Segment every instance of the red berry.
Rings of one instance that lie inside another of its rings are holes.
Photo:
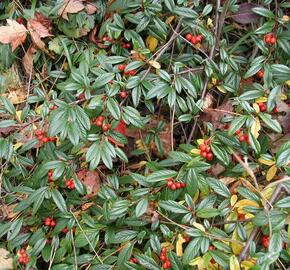
[[[119,65],[118,67],[119,71],[124,71],[126,67],[125,65]]]
[[[184,182],[180,183],[181,184],[181,188],[185,188],[186,187],[186,183],[182,183]]]
[[[138,262],[137,258],[133,258],[133,262],[137,264]]]
[[[127,93],[128,92],[122,91],[119,93],[121,98],[124,99],[127,97]]]
[[[243,128],[239,128],[235,133],[237,135],[239,135],[241,133],[242,129]]]
[[[103,131],[106,132],[110,129],[110,124],[105,124],[102,128]]]
[[[55,227],[56,226],[56,222],[53,220],[51,220],[51,224],[50,225],[51,227]]]
[[[129,262],[134,263],[134,261],[132,257],[129,261]]]
[[[35,132],[37,136],[39,136],[43,135],[43,131],[39,129],[37,130],[35,131],[37,132]]]
[[[267,110],[266,105],[263,103],[258,103],[258,107],[259,106],[261,112],[263,112]]]
[[[206,145],[202,144],[199,146],[199,148],[203,153],[206,149]]]
[[[160,254],[160,260],[162,261],[166,261],[167,259],[166,255],[162,254],[161,256]]]
[[[273,110],[274,113],[279,113],[279,111],[276,105]]]
[[[210,161],[213,160],[213,154],[211,153],[207,153],[206,155],[206,159]]]
[[[192,38],[192,36],[189,32],[185,37],[186,40],[190,42]]]
[[[241,135],[239,138],[240,143],[241,142],[244,142],[246,140],[246,136],[245,135]]]
[[[44,143],[47,143],[49,141],[48,137],[45,137],[40,140]]]
[[[178,189],[177,188],[175,183],[171,185],[171,189],[174,190]]]
[[[126,43],[125,46],[125,48],[130,49],[131,48],[131,44],[130,43]]]
[[[196,38],[196,40],[198,43],[202,41],[203,37],[202,35],[197,35]]]
[[[168,181],[167,184],[168,187],[171,188],[174,182],[172,181]]]
[[[224,127],[225,130],[228,130],[230,128],[230,124],[226,124]]]
[[[171,263],[170,260],[168,260],[164,263],[167,263],[167,267],[170,268],[171,267]]]
[[[75,185],[73,181],[72,181],[69,187],[69,189],[75,189]]]
[[[206,153],[210,153],[211,151],[211,149],[208,145],[205,150]]]
[[[257,77],[261,79],[264,77],[264,71],[263,70],[259,70],[257,73]]]
[[[50,218],[46,218],[44,222],[45,226],[51,226],[51,219]]]
[[[62,232],[66,234],[68,233],[68,228],[66,227],[64,228],[63,228]]]
[[[166,254],[167,250],[167,248],[166,247],[162,247],[161,252],[161,254]]]
[[[24,259],[24,263],[27,264],[31,261],[30,260],[28,257]]]
[[[191,41],[192,44],[194,45],[198,43],[196,37],[197,36],[192,36]]]
[[[216,249],[215,246],[210,245],[208,249],[209,250],[215,250]]]
[[[102,40],[103,41],[105,41],[103,42],[107,41],[107,37],[103,37]]]
[[[271,38],[270,43],[274,45],[275,44],[277,40],[275,36],[274,36],[272,37]]]
[[[135,70],[130,70],[129,73],[129,75],[133,76],[136,75],[137,71]]]
[[[48,177],[52,177],[53,173],[54,172],[50,170],[49,172],[48,170]]]
[[[103,123],[103,121],[98,120],[95,122],[97,126],[101,127]]]
[[[103,116],[98,116],[97,121],[102,121],[102,123],[105,119],[105,117]]]
[[[205,158],[207,157],[207,153],[204,151],[200,153],[201,156]]]
[[[17,18],[16,20],[19,24],[23,24],[24,23],[24,19],[22,18]]]
[[[125,77],[126,76],[129,76],[130,75],[130,71],[126,71],[128,72],[124,72]]]
[[[269,236],[265,235],[262,237],[262,245],[264,248],[268,248],[269,247],[269,243],[270,241]]]
[[[214,258],[213,257],[210,261],[211,264],[215,264],[216,262]]]
[[[24,263],[25,259],[23,257],[19,257],[18,262],[21,263],[19,264]]]
[[[182,183],[178,182],[175,184],[177,189],[180,189],[181,188],[181,184]]]
[[[240,220],[244,220],[245,218],[245,214],[239,213],[238,214],[238,219]]]

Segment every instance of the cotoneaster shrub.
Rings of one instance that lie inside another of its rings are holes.
[[[285,1],[244,1],[230,0],[218,1],[155,0],[113,1],[57,0],[22,1],[16,0],[0,2],[0,92],[1,221],[0,230],[0,268],[69,270],[74,269],[106,270],[113,269],[171,269],[176,270],[231,269],[287,269],[290,265],[289,219],[290,197],[289,173],[290,147],[289,137],[290,37],[289,3]]]

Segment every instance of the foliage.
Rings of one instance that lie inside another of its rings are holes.
[[[5,1],[0,2],[0,61],[1,65],[0,92],[1,220],[0,230],[1,244],[0,264],[15,269],[89,269],[93,270],[116,269],[199,269],[285,269],[290,266],[289,185],[290,144],[289,140],[290,34],[289,2],[266,0],[241,4],[235,0],[199,1],[172,0],[96,1],[75,0]],[[13,259],[7,258],[7,250]]]

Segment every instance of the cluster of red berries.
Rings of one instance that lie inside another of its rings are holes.
[[[269,45],[275,45],[277,41],[277,39],[276,35],[272,33],[269,33],[265,35],[264,38],[264,42]]]
[[[186,183],[180,182],[175,182],[173,178],[168,178],[167,181],[167,187],[171,189],[171,190],[175,190],[179,189],[184,188],[186,187]]]
[[[216,248],[214,246],[210,245],[208,249],[209,250],[215,250]],[[213,264],[217,263],[216,262],[214,258],[213,258],[209,261]]]
[[[130,262],[136,264],[138,263],[137,257],[136,259],[134,256],[132,256],[129,261]]]
[[[65,183],[67,188],[72,190],[75,189],[75,185],[73,179],[68,179],[68,181],[67,179]]]
[[[203,38],[203,36],[201,35],[193,35],[189,33],[185,36],[185,39],[190,42],[194,45],[195,45],[201,42]]]
[[[169,259],[167,257],[167,250],[164,246],[161,250],[160,259],[163,263],[163,269],[170,269],[171,267],[171,263]]]
[[[55,219],[54,221],[52,218],[48,217],[44,220],[44,225],[50,227],[55,227],[56,225]]]
[[[210,146],[209,146],[207,141],[205,141],[205,143],[200,145],[199,147],[200,151],[200,156],[207,159],[209,161],[213,160],[213,156],[214,157],[212,152]]]
[[[242,128],[238,129],[235,133],[238,137],[239,135],[239,141],[242,142],[246,142],[248,144],[250,143],[249,136],[246,134],[241,134],[242,130]]]
[[[123,42],[122,47],[126,49],[130,49],[131,48],[131,44],[129,43],[124,43]]]
[[[46,137],[43,131],[38,129],[35,133],[39,141],[43,143],[52,142],[54,142],[58,139],[55,137]]]
[[[263,71],[262,69],[258,71],[256,75],[258,78],[262,79],[264,76],[264,69]]]
[[[19,256],[18,261],[20,264],[24,264],[26,265],[28,264],[30,260],[27,254],[25,249],[23,248],[22,247],[19,251]]]
[[[120,91],[119,94],[121,98],[121,99],[125,99],[128,95],[128,93],[124,91]]]
[[[48,172],[48,181],[49,183],[53,182],[53,176],[52,178],[53,174],[53,172],[54,171],[50,170]]]
[[[126,67],[127,66],[122,64],[118,66],[119,71],[124,72],[124,76],[128,76],[128,75],[132,76],[136,75],[137,71],[133,69],[134,70],[127,71],[125,72],[123,71],[125,71]]]
[[[107,132],[110,128],[110,124],[107,124],[109,123],[103,125],[103,123],[105,119],[105,117],[103,116],[98,116],[97,118],[93,120],[93,123],[98,126],[103,128],[101,129],[105,132]]]

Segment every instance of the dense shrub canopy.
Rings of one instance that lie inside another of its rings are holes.
[[[185,0],[57,0],[7,1],[0,2],[0,116],[1,200],[0,248],[0,269],[50,269],[55,270],[88,269],[92,270],[127,269],[171,269],[175,270],[206,269],[287,269],[290,265],[289,191],[290,121],[288,101],[290,96],[290,4],[285,1],[264,0],[258,1],[219,0],[215,1]]]

